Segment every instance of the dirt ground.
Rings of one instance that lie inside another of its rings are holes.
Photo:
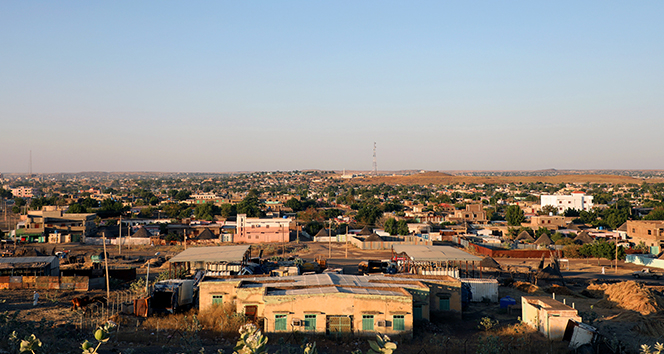
[[[398,338],[399,353],[475,353],[490,345],[491,338],[499,338],[507,353],[565,353],[565,342],[551,343],[539,334],[519,325],[520,311],[510,314],[499,308],[498,304],[474,303],[463,314],[462,320],[443,314],[437,314],[432,322],[417,324],[412,338]],[[657,324],[664,322],[659,312],[645,316],[634,311],[623,309],[616,304],[601,298],[593,298],[582,292],[592,283],[629,281],[631,272],[642,267],[620,263],[617,276],[607,261],[587,260],[571,260],[569,270],[563,265],[566,288],[557,288],[556,299],[574,305],[585,321],[599,328],[600,332],[610,340],[621,343],[629,352],[637,353],[639,345],[664,341],[664,329]],[[0,326],[0,336],[8,337],[10,327],[16,328],[20,335],[34,333],[52,350],[63,353],[79,353],[78,345],[85,339],[92,340],[92,331],[76,329],[80,312],[71,310],[71,299],[83,294],[71,291],[57,291],[41,292],[38,306],[32,306],[33,290],[1,290],[0,295],[0,312],[16,319]],[[203,346],[208,353],[223,349],[230,354],[237,338],[236,333],[223,333],[204,327],[194,336],[191,323],[197,312],[193,312],[170,318],[165,317],[150,321],[126,315],[115,319],[120,325],[120,330],[108,344],[102,346],[100,353],[128,352],[127,348],[136,353],[169,353],[196,352]],[[331,254],[330,267],[340,267],[350,273],[356,270],[360,259],[384,259],[390,256],[390,251],[365,251],[343,245],[332,245],[331,252],[326,243],[303,242],[299,244],[273,245],[261,245],[265,256],[285,256],[296,255],[308,260],[322,255],[325,259]],[[293,350],[305,339],[317,342],[320,353],[349,353],[356,349],[368,350],[366,338],[352,337],[335,339],[323,336],[309,337],[300,333],[281,336],[270,335],[270,352]],[[136,267],[139,276],[145,276],[148,258],[159,252],[161,257],[169,258],[181,251],[181,247],[158,246],[123,249],[122,254],[127,259],[120,259],[117,248],[108,248],[112,267]],[[541,281],[535,286],[528,287],[500,286],[499,291],[501,298],[508,295],[520,302],[522,296],[529,295],[553,296],[549,291],[552,284]],[[496,259],[502,265],[526,265],[536,268],[540,260]],[[96,252],[101,247],[65,245],[57,249],[69,249],[73,252]],[[498,321],[497,326],[488,332],[477,327],[485,316]],[[660,296],[664,286],[664,281],[641,281]],[[168,269],[168,262],[157,266],[154,262],[150,272],[153,277],[160,272]],[[104,295],[106,291],[97,290],[84,294],[89,296]],[[8,350],[9,342],[0,340],[0,350]],[[498,276],[489,272],[484,276]],[[600,274],[603,266],[606,274]]]

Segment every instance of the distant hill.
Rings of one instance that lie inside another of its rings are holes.
[[[456,176],[438,172],[429,172],[405,176],[384,176],[360,178],[349,180],[349,183],[372,184],[379,184],[383,183],[391,185],[401,184],[406,185],[413,185],[418,184],[423,185],[432,184],[437,185],[464,184],[497,184],[520,183],[534,183],[539,182],[555,184],[564,183],[595,183],[618,184],[640,184],[644,182],[651,183],[663,183],[664,179],[658,178],[644,179],[627,176],[613,175],[565,175],[543,176]]]

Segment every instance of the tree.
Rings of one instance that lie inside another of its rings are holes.
[[[359,209],[356,216],[357,220],[367,225],[374,225],[376,221],[382,214],[382,212],[379,207],[373,204],[363,204]]]
[[[409,229],[406,220],[402,219],[398,221],[397,222],[396,228],[397,230],[397,234],[400,235],[408,235],[409,233]]]
[[[398,234],[397,227],[397,223],[395,219],[393,218],[389,218],[385,221],[384,225],[384,229],[386,233],[387,232],[391,235],[396,235]]]
[[[563,214],[566,217],[579,217],[580,215],[580,211],[576,209],[572,208],[569,208],[565,210]]]
[[[287,207],[290,208],[295,212],[302,211],[302,204],[299,200],[294,197],[292,197],[287,201],[283,204]]]
[[[85,207],[78,203],[74,203],[70,204],[66,212],[67,213],[86,213],[87,211]]]
[[[11,191],[10,190],[6,190],[2,188],[0,188],[0,198],[8,199],[12,199],[13,197],[13,195]]]
[[[189,199],[191,192],[187,190],[181,190],[175,195],[175,199],[179,201],[183,201]]]
[[[664,220],[664,208],[662,207],[656,207],[647,215],[642,219],[646,220]]]
[[[194,210],[194,214],[197,219],[201,220],[214,221],[214,215],[221,215],[221,209],[212,203],[204,203],[196,206]]]
[[[523,210],[517,205],[511,205],[506,208],[505,218],[509,226],[520,226],[525,220],[525,216]]]
[[[551,205],[544,205],[538,213],[540,215],[557,215],[558,213],[558,212],[557,208]]]
[[[236,205],[228,203],[227,203],[220,205],[220,215],[223,217],[227,218],[231,216],[236,216],[237,214]]]
[[[258,197],[258,192],[252,188],[241,202],[237,204],[237,214],[245,214],[249,217],[262,217],[261,205],[260,201]]]

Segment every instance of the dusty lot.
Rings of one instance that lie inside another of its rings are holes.
[[[603,335],[625,347],[629,352],[637,353],[639,344],[664,341],[664,320],[659,310],[663,303],[660,292],[664,287],[663,281],[648,281],[644,287],[653,291],[655,312],[646,314],[624,307],[620,300],[606,298],[597,290],[587,292],[592,283],[615,282],[630,280],[630,272],[641,267],[620,263],[617,276],[605,261],[589,260],[572,260],[568,271],[564,266],[565,285],[540,282],[537,286],[519,283],[500,287],[500,298],[509,295],[519,301],[523,295],[551,296],[552,290],[557,293],[556,298],[574,304],[585,320],[598,327]],[[499,338],[506,353],[565,353],[565,343],[553,343],[519,324],[520,312],[509,314],[496,304],[475,303],[465,312],[461,321],[439,313],[432,322],[417,324],[413,338],[399,338],[399,353],[474,353],[491,345],[491,338]],[[196,309],[188,313],[151,318],[147,320],[126,315],[114,318],[120,325],[120,330],[108,344],[102,346],[102,353],[126,352],[130,349],[137,353],[168,353],[197,352],[203,346],[210,353],[222,348],[229,354],[237,338],[236,332],[223,332],[209,323],[214,323],[209,314],[197,314]],[[78,345],[85,339],[93,340],[91,331],[76,329],[80,312],[71,310],[71,299],[81,294],[70,291],[54,291],[41,293],[39,305],[32,307],[32,290],[2,290],[0,294],[0,311],[15,319],[0,327],[0,334],[6,338],[13,329],[22,335],[35,333],[52,352],[79,353]],[[330,252],[327,243],[308,243],[262,246],[265,254],[282,256],[297,255],[308,260],[320,255],[326,258],[331,252],[330,267],[342,267],[348,272],[356,270],[359,260],[389,258],[390,251],[364,251],[342,245],[333,245]],[[368,345],[364,338],[353,337],[336,339],[322,336],[310,337],[300,333],[281,336],[270,335],[270,352],[299,349],[302,340],[317,341],[320,353],[349,353],[357,348],[367,351]],[[108,248],[112,266],[137,268],[137,274],[145,276],[147,258],[157,252],[166,257],[177,254],[183,248],[166,246],[123,249],[122,254],[128,259],[114,259],[119,256],[117,248]],[[540,260],[496,259],[503,265],[527,265],[536,267]],[[498,321],[497,327],[487,332],[478,329],[478,324],[486,316]],[[101,247],[65,245],[57,249],[70,249],[74,252],[97,252]],[[168,269],[168,262],[157,268],[151,268],[151,274]],[[10,343],[1,339],[0,349],[8,350]],[[103,295],[105,291],[97,290],[86,295]],[[601,274],[601,267],[605,267],[606,275]],[[490,276],[498,274],[484,273]]]

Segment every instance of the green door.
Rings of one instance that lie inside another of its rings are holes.
[[[393,330],[396,331],[404,331],[405,329],[405,319],[404,315],[394,315],[393,318]]]
[[[421,320],[422,318],[422,307],[421,305],[417,305],[413,307],[413,319],[416,320]]]
[[[305,314],[304,327],[305,331],[315,331],[316,329],[316,315],[314,314],[307,314],[306,316]]]
[[[212,305],[219,305],[219,306],[223,305],[223,295],[212,295]]]
[[[373,331],[374,329],[374,316],[372,315],[363,315],[362,320],[362,330],[365,331]]]
[[[275,331],[286,331],[287,329],[287,315],[283,314],[285,315],[275,315]]]
[[[450,302],[449,298],[439,298],[439,310],[444,311],[449,311],[450,309]]]

